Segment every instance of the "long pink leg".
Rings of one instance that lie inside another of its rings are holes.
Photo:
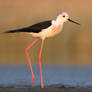
[[[27,57],[29,64],[30,69],[32,74],[32,87],[34,84],[34,74],[32,68],[32,67],[28,53],[28,50],[40,39],[37,38],[34,42],[33,40],[33,44],[32,42],[25,50],[25,53]]]
[[[41,81],[41,88],[44,88],[43,79],[42,73],[41,60],[42,49],[43,49],[44,40],[42,40],[40,51],[39,58],[39,63],[40,69]]]

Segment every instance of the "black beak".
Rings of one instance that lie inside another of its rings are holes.
[[[80,24],[70,19],[67,20],[78,25],[80,25]]]

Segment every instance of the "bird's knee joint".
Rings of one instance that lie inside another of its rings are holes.
[[[29,49],[27,47],[25,50],[25,53],[27,53]]]

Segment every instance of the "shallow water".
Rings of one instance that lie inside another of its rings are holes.
[[[45,66],[44,64],[43,69],[44,84],[45,86],[50,85],[58,85],[73,86],[82,86],[86,87],[88,86],[92,86],[92,67],[75,67],[67,66],[69,67],[65,66]],[[31,84],[31,75],[30,70],[28,66],[0,66],[0,86],[17,86],[15,87],[20,86],[22,87],[26,86],[30,86]],[[33,68],[35,76],[35,82],[34,84],[35,86],[40,85],[40,77],[39,68],[38,66],[34,66]]]

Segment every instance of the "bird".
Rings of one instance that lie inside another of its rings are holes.
[[[61,34],[61,32],[63,28],[63,24],[68,21],[74,23],[78,25],[80,25],[80,23],[76,22],[71,19],[70,18],[67,12],[63,12],[61,13],[57,16],[55,20],[49,20],[37,23],[38,24],[34,24],[30,26],[18,29],[13,30],[9,30],[4,33],[14,33],[23,32],[29,34],[30,34],[34,37],[36,37],[36,39],[25,49],[25,53],[28,61],[29,63],[30,70],[32,74],[32,79],[31,83],[32,81],[32,86],[34,86],[34,79],[35,79],[31,63],[28,52],[31,47],[40,39],[42,40],[41,43],[40,51],[39,56],[39,64],[40,70],[41,84],[41,88],[44,88],[43,77],[42,70],[41,61],[41,57],[43,48],[44,42],[45,39],[51,37],[58,35],[60,32]]]

